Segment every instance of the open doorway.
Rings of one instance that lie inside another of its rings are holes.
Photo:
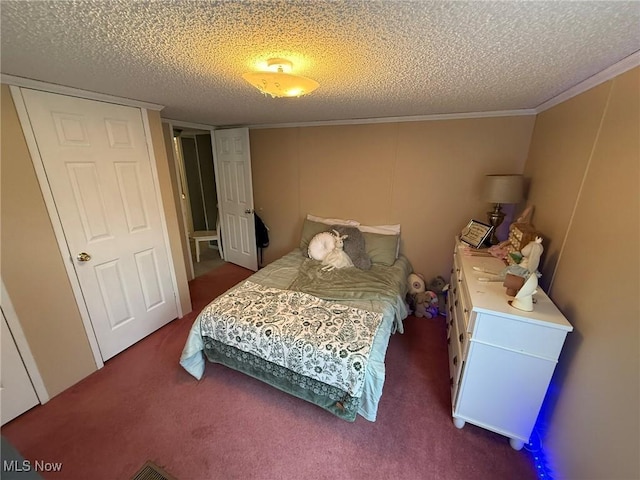
[[[211,131],[202,129],[190,128],[173,125],[173,147],[177,165],[184,226],[191,254],[192,277],[198,277],[225,263],[223,255],[224,251],[220,235],[215,173],[212,146]]]

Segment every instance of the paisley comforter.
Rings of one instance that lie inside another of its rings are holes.
[[[400,257],[392,267],[375,266],[369,271],[349,269],[321,272],[319,262],[306,258],[297,250],[266,267],[213,301],[202,311],[194,323],[184,348],[180,363],[190,373],[198,379],[204,374],[204,357],[213,362],[220,363],[250,375],[298,397],[309,401],[346,420],[353,421],[358,413],[370,421],[375,421],[384,380],[384,359],[390,333],[395,330],[402,332],[402,321],[408,314],[403,300],[406,293],[406,279],[412,268],[406,258]]]

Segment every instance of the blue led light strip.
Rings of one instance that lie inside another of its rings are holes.
[[[531,436],[529,443],[525,444],[525,450],[529,452],[532,458],[538,478],[542,480],[553,480],[553,476],[546,461],[546,459],[539,432],[535,428]]]

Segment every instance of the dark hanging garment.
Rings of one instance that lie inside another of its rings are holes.
[[[269,238],[268,229],[262,220],[258,215],[254,213],[255,224],[256,242],[257,247],[259,254],[259,266],[262,266],[263,256],[263,249],[269,246]]]

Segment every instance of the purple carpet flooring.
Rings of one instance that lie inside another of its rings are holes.
[[[537,478],[528,452],[511,450],[507,438],[468,424],[460,431],[452,424],[444,318],[429,319],[410,317],[405,321],[405,334],[392,336],[386,358],[386,381],[376,423],[369,422],[360,417],[353,423],[346,422],[313,405],[225,367],[208,362],[203,379],[199,382],[182,369],[178,362],[189,329],[197,313],[211,300],[252,272],[227,263],[190,283],[194,312],[171,323],[110,360],[103,368],[44,404],[36,407],[3,427],[2,434],[30,461],[63,462],[61,473],[42,473],[43,478],[129,480],[147,460],[153,461],[179,480],[232,479],[353,479],[532,480]]]

